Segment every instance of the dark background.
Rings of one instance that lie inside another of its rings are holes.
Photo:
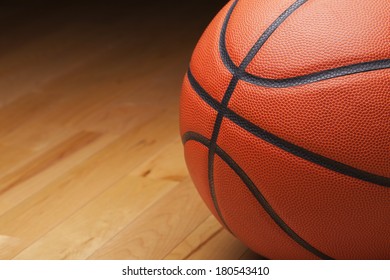
[[[163,55],[168,55],[180,49],[185,49],[186,52],[190,53],[203,30],[218,11],[227,1],[216,0],[164,1],[52,1],[45,0],[39,1],[29,1],[1,1],[0,6],[0,57],[7,55],[7,53],[38,39],[57,32],[68,27],[75,37],[67,36],[67,40],[87,41],[93,37],[97,44],[108,44],[112,41],[119,40],[130,41],[134,44],[144,45],[147,52],[149,45],[160,46],[158,51]],[[101,41],[94,33],[101,32]],[[128,58],[124,57],[123,59],[131,59],[131,53]],[[48,43],[47,48],[52,47]],[[112,37],[106,36],[111,33]]]

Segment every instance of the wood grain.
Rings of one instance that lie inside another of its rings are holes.
[[[186,180],[167,194],[130,224],[120,233],[89,257],[89,259],[162,259],[172,250],[203,221],[208,217],[209,213],[204,204],[200,199],[190,181]]]
[[[77,166],[44,188],[1,216],[0,217],[0,224],[7,236],[18,237],[23,241],[18,248],[13,248],[0,252],[0,258],[12,258],[27,246],[58,224],[58,221],[66,218],[126,174],[130,170],[138,165],[144,158],[153,154],[163,145],[175,137],[174,131],[178,128],[176,122],[172,122],[168,126],[163,115],[159,115],[155,120],[129,132],[85,161],[82,165]],[[160,132],[158,137],[152,132]],[[133,160],[127,160],[130,154]]]
[[[203,222],[192,232],[181,242],[167,255],[163,258],[169,260],[183,259],[187,259],[193,254],[208,243],[212,239],[217,236],[220,232],[224,230],[219,222],[218,222],[214,216],[210,216]]]
[[[42,159],[33,159],[28,165],[23,167],[1,179],[8,191],[2,190],[0,205],[0,215],[3,214],[20,203],[33,194],[39,191],[59,177],[62,176],[75,166],[80,164],[100,150],[118,138],[111,135],[103,135],[89,143],[81,149],[75,150],[70,155],[68,150],[67,153],[67,158],[58,153],[59,157],[49,166],[44,166],[41,161],[46,159],[44,154]],[[69,141],[65,141],[65,143],[55,148],[60,150],[67,149]],[[39,172],[32,174],[31,169],[37,170],[43,166],[47,167]],[[48,151],[49,155],[54,151]],[[26,177],[26,173],[31,175]],[[25,173],[24,177],[20,175]],[[14,186],[10,188],[13,184]]]
[[[175,183],[161,180],[154,180],[138,177],[128,176],[112,186],[51,231],[25,250],[15,257],[18,259],[28,259],[32,258],[51,259],[84,259],[120,232],[143,212],[161,198],[165,194],[174,187]]]

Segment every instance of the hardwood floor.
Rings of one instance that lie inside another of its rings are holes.
[[[232,236],[212,217],[197,193],[186,170],[178,128],[178,103],[182,78],[186,70],[191,53],[202,31],[225,1],[197,1],[121,1],[73,1],[27,1],[17,4],[0,4],[0,259],[248,259],[259,258]]]

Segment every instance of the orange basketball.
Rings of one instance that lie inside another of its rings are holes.
[[[228,3],[210,24],[196,47],[182,87],[180,118],[181,132],[188,169],[201,196],[211,211],[227,229],[255,252],[272,259],[390,259],[390,0],[236,0]]]

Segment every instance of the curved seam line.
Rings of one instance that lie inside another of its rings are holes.
[[[216,197],[215,187],[214,180],[214,160],[216,149],[216,144],[219,132],[224,116],[219,110],[215,121],[211,139],[210,142],[208,156],[208,178],[210,193],[216,211],[224,226],[230,230],[226,222],[225,221],[223,216],[219,207],[218,201]],[[227,104],[238,82],[237,76],[233,76],[229,83],[228,87],[223,97],[222,104]],[[230,6],[229,12],[232,12],[239,0],[237,0]]]
[[[353,178],[358,179],[384,187],[390,187],[390,178],[367,172],[368,171],[361,170],[310,151],[285,140],[269,132],[246,119],[229,108],[225,108],[225,116],[241,128],[255,136],[269,143],[298,157],[318,165],[322,167]],[[217,111],[221,111],[221,104],[202,88],[189,69],[187,73],[187,77],[191,86],[200,98],[210,106]]]
[[[306,75],[283,79],[269,79],[256,76],[246,72],[242,74],[242,80],[249,83],[254,85],[272,88],[284,88],[310,84],[313,83],[336,78],[345,76],[350,75],[373,71],[388,69],[390,68],[390,59],[383,60],[379,60],[344,66],[313,73]]]
[[[246,68],[264,44],[276,29],[297,9],[302,5],[308,1],[306,0],[297,0],[278,17],[276,19],[265,31],[259,38],[249,51],[240,65],[239,68],[233,76],[223,97],[221,104],[221,110],[219,110],[215,121],[209,148],[208,159],[208,176],[210,192],[214,206],[219,216],[226,228],[230,229],[225,222],[218,204],[215,192],[214,177],[214,160],[216,145],[221,126],[226,113],[225,111],[237,85],[241,78],[242,73],[244,73]],[[238,2],[238,0],[236,0],[231,6],[228,13],[232,13]]]
[[[258,202],[271,218],[285,233],[302,247],[318,257],[324,259],[333,259],[315,248],[302,238],[284,222],[282,218],[278,215],[256,186],[249,177],[233,159],[221,148],[217,144],[216,150],[216,154],[238,175],[244,184],[247,188],[252,194]],[[198,142],[202,144],[208,148],[211,143],[212,142],[205,137],[197,133],[189,131],[191,132],[187,132],[182,136],[183,144],[191,140]]]
[[[252,84],[265,87],[278,88],[290,87],[307,84],[353,74],[390,68],[390,59],[386,59],[364,62],[325,70],[305,75],[282,79],[270,79],[254,75],[245,71],[246,70],[241,71],[239,67],[233,62],[227,50],[226,43],[226,35],[227,27],[234,9],[237,0],[229,10],[225,18],[222,28],[219,44],[220,55],[224,64],[232,75],[234,75],[239,71],[241,72],[240,79],[249,83]]]

